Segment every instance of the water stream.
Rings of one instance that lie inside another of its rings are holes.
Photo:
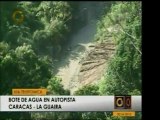
[[[96,7],[90,3],[93,3],[91,2],[86,2],[88,3],[81,5],[82,9],[87,9],[87,16],[86,23],[88,23],[75,34],[74,33],[71,37],[70,43],[67,46],[65,51],[61,54],[63,54],[61,58],[56,64],[56,68],[58,68],[58,70],[56,76],[62,78],[62,83],[65,89],[69,89],[71,91],[71,95],[80,85],[79,84],[78,78],[79,72],[81,66],[80,61],[83,60],[84,55],[85,57],[86,52],[93,48],[91,48],[87,47],[91,44],[95,44],[91,41],[93,41],[95,33],[96,33],[96,26],[97,20],[99,17],[100,16],[96,14],[102,12],[103,7],[102,6],[103,4]]]

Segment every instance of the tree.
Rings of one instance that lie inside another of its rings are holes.
[[[64,86],[60,83],[62,80],[62,79],[57,77],[53,77],[48,81],[48,85],[47,88],[50,94],[54,95],[58,95],[56,94],[61,95],[70,95],[70,91],[68,90],[66,90],[62,87]]]
[[[97,36],[106,32],[108,33],[106,28],[110,27],[111,25],[116,27],[116,31],[115,33],[113,29],[110,34],[114,37],[114,41],[116,45],[116,52],[112,60],[110,60],[104,80],[102,80],[102,83],[100,87],[101,93],[104,94],[110,95],[117,94],[128,94],[135,90],[141,91],[141,39],[141,3],[139,2],[128,2],[122,3],[120,2],[112,6],[110,13],[109,13],[102,19],[102,23],[98,25],[105,31],[99,31],[99,32]],[[101,26],[103,23],[104,27]],[[102,38],[100,39],[106,39],[104,38],[106,37]]]
[[[11,89],[16,88],[35,88],[46,87],[49,79],[51,78],[50,66],[50,62],[48,58],[38,58],[34,52],[31,47],[31,45],[25,45],[18,47],[14,50],[14,49],[9,50],[8,44],[6,43],[1,43],[0,49],[2,49],[2,55],[0,61],[1,61],[0,65],[1,71],[1,79],[3,80],[3,84],[1,84],[1,94],[11,94]],[[7,91],[6,89],[7,86]]]
[[[53,65],[52,61],[49,56],[48,51],[48,46],[61,45],[67,40],[67,35],[69,31],[69,26],[71,17],[70,6],[67,2],[8,2],[0,2],[0,11],[3,16],[0,23],[1,29],[0,34],[1,32],[0,45],[0,66],[1,82],[1,86],[0,91],[2,95],[11,94],[11,90],[14,88],[39,88],[44,87],[45,89],[48,85],[48,81],[50,81],[49,84],[53,85],[51,90],[52,90],[58,94],[69,94],[69,91],[64,90],[60,83],[57,79],[52,76]],[[6,112],[1,113],[1,119],[9,119],[13,120],[24,119],[31,119],[30,113],[19,113],[21,112],[11,114]],[[20,24],[16,24],[12,17],[13,13],[17,10],[20,10],[24,16],[24,21]],[[39,54],[42,52],[44,54]]]
[[[75,92],[74,94],[77,95],[99,95],[99,90],[98,92],[99,88],[99,87],[95,85],[88,85],[84,86],[76,91]]]

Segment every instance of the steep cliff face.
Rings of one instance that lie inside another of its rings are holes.
[[[78,81],[78,88],[83,86],[86,85],[96,83],[99,81],[104,74],[106,69],[107,65],[108,62],[111,58],[115,51],[115,46],[113,42],[112,41],[109,41],[98,44],[92,44],[88,46],[92,48],[88,52],[80,62],[81,65],[80,66]],[[76,91],[76,88],[75,89]]]

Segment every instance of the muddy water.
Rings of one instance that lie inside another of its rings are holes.
[[[67,45],[66,50],[65,52],[64,50],[63,57],[62,56],[61,60],[57,61],[56,66],[56,67],[58,70],[56,76],[62,78],[62,83],[65,89],[69,89],[71,91],[71,95],[72,94],[74,90],[78,88],[80,85],[78,80],[79,72],[81,66],[80,61],[83,61],[83,59],[85,55],[91,48],[87,47],[91,44],[95,44],[91,41],[93,41],[95,33],[96,33],[96,25],[98,16],[97,15],[98,12],[94,12],[97,10],[98,11],[99,9],[99,13],[102,11],[103,7],[100,8],[100,6],[95,9],[95,7],[88,2],[87,4],[84,4],[81,6],[83,10],[85,7],[87,10],[87,16],[86,23],[88,23],[75,34],[71,37],[70,43]]]

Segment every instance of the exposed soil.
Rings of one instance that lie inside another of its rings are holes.
[[[115,48],[114,44],[111,42],[112,37],[106,40],[109,42],[97,43],[92,42],[94,38],[94,36],[96,32],[97,21],[95,16],[94,15],[94,8],[92,8],[86,4],[85,7],[86,8],[90,11],[86,26],[81,29],[70,38],[71,39],[68,45],[66,45],[66,48],[61,55],[61,59],[57,61],[55,65],[55,69],[54,73],[61,78],[62,78],[62,83],[65,89],[69,89],[72,95],[75,90],[85,85],[95,83],[99,81],[97,80],[100,80],[104,73],[106,69],[107,62],[112,55],[113,55]],[[98,8],[102,9],[101,7]]]

